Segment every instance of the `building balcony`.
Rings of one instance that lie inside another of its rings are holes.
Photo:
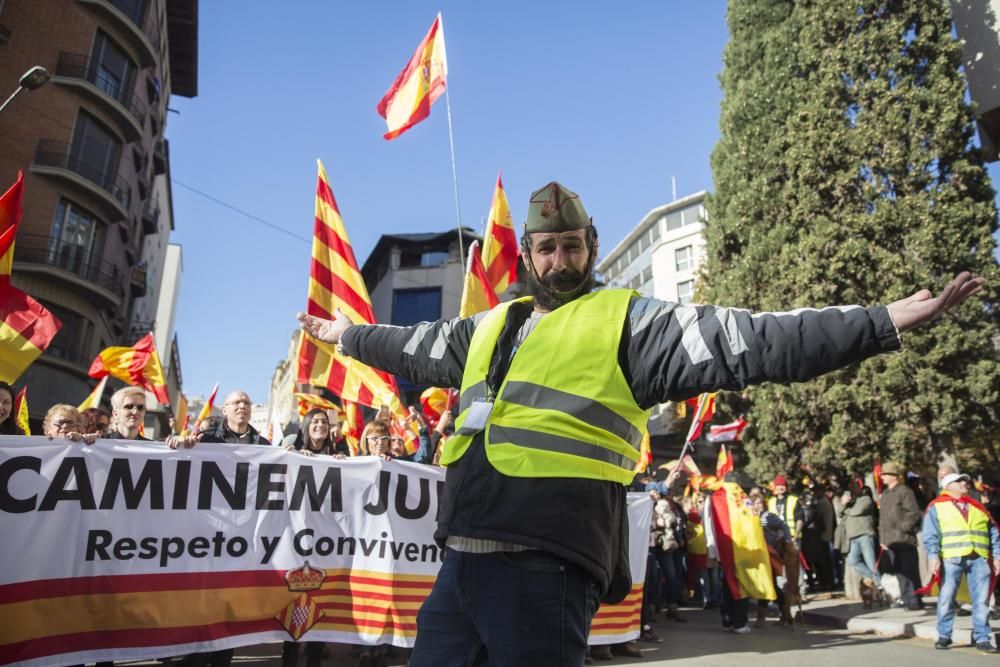
[[[128,218],[128,209],[131,202],[131,188],[119,175],[89,162],[82,156],[75,153],[70,144],[44,139],[39,141],[35,157],[30,169],[31,172],[63,179],[93,194],[106,205],[108,217],[114,220]]]
[[[129,282],[130,294],[133,299],[138,298],[145,297],[147,293],[147,269],[143,262],[132,267]]]
[[[158,233],[158,224],[161,210],[157,197],[148,201],[144,208],[142,216],[142,229],[144,235],[150,235]]]
[[[53,81],[68,86],[74,87],[101,105],[115,118],[128,141],[135,141],[142,138],[147,111],[146,106],[138,95],[133,94],[123,85],[102,71],[99,62],[81,54],[60,52]]]
[[[14,267],[21,272],[52,276],[102,299],[105,305],[116,308],[120,307],[125,295],[125,286],[121,271],[111,263],[89,256],[81,246],[65,242],[53,237],[24,234],[17,234]]]
[[[159,55],[160,31],[155,14],[156,3],[142,0],[79,0],[77,1],[88,6],[103,17],[112,22],[128,37],[132,45],[138,53],[141,67],[149,67],[155,64]]]

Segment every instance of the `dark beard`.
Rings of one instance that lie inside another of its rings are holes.
[[[586,278],[582,272],[571,270],[560,272],[550,272],[542,279],[537,278],[533,270],[528,272],[527,285],[528,290],[538,306],[547,311],[552,311],[588,293],[593,289],[595,282],[593,274],[588,271]]]

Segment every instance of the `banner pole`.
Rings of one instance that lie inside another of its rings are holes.
[[[458,227],[459,248],[461,267],[465,268],[464,245],[463,230],[461,221],[460,204],[455,154],[449,87],[446,85],[445,90],[449,140],[451,164],[456,215]]]

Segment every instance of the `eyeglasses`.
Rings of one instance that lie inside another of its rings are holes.
[[[369,435],[367,439],[379,442],[388,442],[392,439],[388,436]]]
[[[122,407],[123,411],[130,411],[134,410],[139,411],[145,411],[147,407],[143,404],[124,404]]]

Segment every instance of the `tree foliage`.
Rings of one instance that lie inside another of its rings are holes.
[[[997,291],[1000,280],[992,236],[998,227],[993,192],[974,141],[974,128],[960,65],[961,47],[952,36],[950,11],[945,0],[817,0],[793,3],[782,0],[730,0],[728,14],[731,38],[724,55],[721,138],[712,155],[715,191],[708,201],[707,256],[699,297],[705,301],[773,312],[819,305],[888,303],[923,287],[938,290],[961,269],[987,277],[987,295],[971,300],[935,324],[903,335],[903,352],[881,356],[806,383],[787,386],[763,385],[749,390],[747,445],[751,472],[760,476],[793,471],[803,464],[815,472],[841,470],[856,474],[871,469],[874,456],[899,460],[915,468],[933,464],[942,451],[954,451],[965,463],[1000,466],[993,444],[1000,405]]]

